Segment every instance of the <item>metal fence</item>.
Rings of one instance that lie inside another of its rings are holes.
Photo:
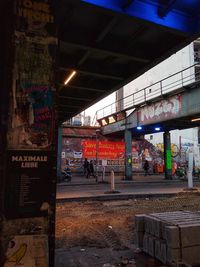
[[[200,80],[200,71],[195,67],[199,64],[196,64],[189,67],[159,81],[146,87],[123,98],[111,104],[104,107],[96,112],[96,120],[98,120],[113,114],[123,111],[131,109],[146,102],[161,96],[185,87],[195,83]]]

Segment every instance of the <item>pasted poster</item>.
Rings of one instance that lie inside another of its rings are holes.
[[[45,151],[9,151],[7,155],[7,172],[6,195],[5,207],[6,212],[5,216],[8,218],[29,217],[46,215],[50,207],[50,203],[52,200],[52,193],[53,183],[52,179],[53,173],[52,169],[49,169],[49,166],[53,166],[53,161],[52,157],[51,152]]]
[[[116,166],[115,171],[123,170],[124,162],[124,153],[125,151],[124,142],[119,140],[119,141],[100,140],[77,138],[70,138],[63,136],[63,145],[62,149],[65,154],[65,158],[62,159],[62,169],[64,169],[67,163],[72,171],[72,172],[83,173],[83,163],[85,157],[92,160],[96,161],[97,156],[99,160],[99,165],[101,165],[102,160],[107,160],[107,165],[106,170],[109,170],[109,166]],[[132,162],[133,170],[138,170],[142,169],[143,161],[147,158],[153,162],[163,162],[163,153],[159,150],[151,143],[144,139],[145,140],[138,140],[132,142]],[[96,144],[99,149],[96,155]],[[116,167],[120,165],[120,168]],[[75,134],[78,135],[78,132]]]
[[[85,158],[96,158],[96,152],[97,150],[99,160],[100,159],[119,159],[124,158],[125,149],[125,145],[124,142],[104,141],[96,141],[98,142],[91,140],[86,140],[82,142],[83,156]]]
[[[8,149],[48,149],[52,144],[54,133],[53,135],[54,125],[54,119],[52,107],[53,107],[53,100],[52,91],[50,87],[42,85],[26,84],[21,84],[21,86],[18,85],[12,92],[13,102],[8,135]]]
[[[200,150],[198,146],[194,146],[194,151],[193,149],[194,157],[194,168],[196,172],[199,172],[200,170]]]
[[[171,155],[173,158],[177,157],[178,153],[179,155],[179,150],[178,145],[177,145],[173,143],[171,145]],[[156,146],[155,147],[159,150],[164,153],[164,144],[162,143],[158,143],[154,145]]]
[[[16,235],[9,241],[6,253],[4,267],[24,266],[29,267],[47,267],[49,266],[48,259],[48,236],[46,235]]]
[[[13,80],[12,87],[10,91],[10,107],[7,138],[8,140],[8,149],[26,149],[30,150],[43,149],[50,149],[54,138],[55,118],[53,110],[54,84],[54,74],[53,69],[55,52],[57,41],[55,37],[54,20],[48,1],[30,0],[21,0],[16,2],[16,19],[14,36],[15,52],[15,63],[13,67]]]

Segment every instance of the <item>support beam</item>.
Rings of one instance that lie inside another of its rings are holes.
[[[79,109],[80,107],[80,105],[76,105],[66,104],[59,104],[59,109],[70,107],[68,108],[72,109],[70,108],[75,109]]]
[[[172,165],[171,148],[171,141],[170,134],[169,132],[165,132],[163,135],[164,143],[164,156],[165,172],[165,179],[172,179]]]
[[[69,96],[65,96],[59,95],[59,98],[64,99],[74,100],[88,102],[92,101],[94,99],[86,98],[75,97]]]
[[[69,88],[76,89],[86,91],[96,92],[103,93],[107,91],[106,89],[102,89],[92,88],[82,86],[70,85],[65,86]]]
[[[107,25],[104,29],[99,35],[96,40],[96,43],[98,43],[103,40],[108,33],[109,33],[116,23],[119,17],[117,14],[116,16],[112,18],[112,19]]]
[[[124,80],[124,77],[114,76],[107,73],[98,73],[94,72],[91,70],[78,69],[75,65],[74,68],[75,69],[77,73],[93,76],[104,79],[108,79],[122,81]],[[62,67],[61,65],[60,70],[68,71],[72,69],[72,67],[68,68],[69,67]]]
[[[64,114],[73,114],[75,112],[69,111],[65,111]],[[58,109],[58,113],[62,113],[63,115],[63,111],[59,110]]]
[[[177,0],[169,0],[168,3],[167,3],[164,5],[158,8],[158,15],[162,18],[166,16],[171,10],[173,6]]]
[[[99,35],[96,40],[95,43],[98,43],[104,39],[104,38],[109,32],[113,27],[116,22],[118,18],[118,15],[117,15],[113,18],[112,19],[104,29]],[[87,59],[90,55],[92,51],[90,50],[88,50],[80,60],[78,63],[78,66],[81,66]]]
[[[148,59],[139,57],[131,55],[121,53],[119,50],[119,52],[115,52],[99,48],[95,47],[93,47],[81,44],[73,43],[66,40],[67,41],[62,41],[61,40],[60,45],[62,51],[62,46],[70,46],[76,48],[87,50],[92,51],[90,52],[95,52],[103,54],[107,54],[112,56],[119,57],[127,59],[138,62],[144,63],[148,63],[151,61]]]
[[[159,3],[151,1],[135,1],[129,4],[125,10],[122,9],[121,1],[117,1],[109,0],[105,1],[99,0],[81,0],[85,2],[102,7],[106,10],[106,8],[115,12],[119,12],[139,20],[143,20],[162,26],[167,27],[185,34],[196,34],[199,30],[199,20],[198,15],[193,21],[189,15],[182,12],[177,12],[177,10],[170,10],[170,14],[163,19],[158,14]]]
[[[60,181],[61,177],[61,162],[62,146],[62,129],[61,124],[58,128],[58,134],[57,149],[57,181]]]
[[[86,51],[85,53],[79,61],[77,65],[80,66],[85,62],[90,55],[91,53],[91,51]]]
[[[123,4],[122,4],[121,8],[124,10],[130,6],[134,1],[135,0],[124,0]]]
[[[125,132],[124,138],[125,140],[125,180],[132,180],[132,135],[131,131],[126,129]]]

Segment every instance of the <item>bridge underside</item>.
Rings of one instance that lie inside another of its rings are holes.
[[[125,129],[131,130],[133,136],[138,137],[146,134],[150,134],[158,132],[164,132],[179,129],[179,130],[191,128],[200,126],[200,85],[198,81],[193,89],[188,86],[182,93],[178,93],[168,96],[161,100],[156,101],[135,109],[129,116],[122,120],[106,125],[102,127],[102,133],[106,135],[112,135],[123,136]],[[137,129],[139,125],[141,128]]]
[[[160,128],[162,132],[164,132],[174,130],[180,130],[192,128],[200,126],[200,121],[192,122],[192,119],[200,117],[200,113],[193,116],[188,116],[163,122],[159,123],[152,124],[147,126],[145,126],[145,129],[139,132],[138,131],[136,132],[135,130],[134,134],[135,136],[139,136],[142,134],[140,133],[147,134],[157,133],[158,131],[155,130],[155,128]]]
[[[59,57],[56,78],[59,89],[59,121],[62,122],[79,113],[107,95],[123,86],[195,39],[199,36],[199,19],[200,1],[178,1],[165,0],[161,1],[156,0],[148,1],[143,0],[131,1],[126,0],[106,1],[100,0],[96,1],[66,0],[58,1],[52,0],[54,6],[57,19],[58,27],[59,49],[58,53]],[[74,69],[78,74],[64,87],[64,82]]]
[[[180,118],[167,121],[159,123],[155,123],[150,125],[145,126],[145,129],[140,131],[134,131],[134,135],[137,136],[141,135],[141,133],[145,134],[149,134],[156,133],[159,132],[154,129],[159,127],[162,132],[174,130],[181,130],[190,128],[199,127],[200,125],[200,121],[192,122],[192,119],[199,117],[200,117],[200,113],[193,116],[188,116]]]
[[[141,130],[137,130],[135,127],[132,131],[132,137],[135,138],[140,138],[145,135],[147,134],[151,134],[161,132],[165,132],[175,130],[180,130],[192,128],[196,127],[200,127],[200,121],[192,122],[191,120],[195,118],[199,118],[200,117],[200,113],[193,116],[188,116],[183,118],[175,119],[172,120],[159,123],[155,123],[148,125],[147,125]],[[113,137],[119,137],[123,138],[124,137],[124,133],[125,127],[123,129],[116,132],[112,132],[106,133],[103,129],[103,133],[107,135],[107,136],[111,135]],[[157,131],[154,129],[159,127],[160,129],[161,130]]]

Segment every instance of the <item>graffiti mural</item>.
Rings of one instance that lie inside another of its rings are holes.
[[[83,173],[83,165],[84,157],[94,161],[94,164],[96,164],[96,158],[98,153],[98,160],[99,166],[106,165],[106,171],[110,171],[114,168],[114,171],[124,171],[124,155],[125,151],[124,142],[121,140],[117,139],[113,142],[104,136],[101,136],[97,144],[97,139],[90,139],[82,137],[78,138],[78,136],[83,136],[83,129],[78,129],[64,128],[62,132],[66,135],[63,136],[62,151],[62,164],[61,168],[64,169],[67,164],[71,168],[72,172],[79,173]],[[152,169],[155,162],[163,162],[163,153],[149,142],[143,138],[143,140],[132,141],[132,163],[133,171],[143,171],[142,166],[145,159],[149,159]],[[73,131],[75,138],[71,137]],[[98,152],[96,155],[96,146],[98,148]],[[67,130],[70,137],[67,137]],[[87,136],[89,132],[85,132],[86,136]],[[92,133],[89,134],[92,135]]]
[[[140,110],[138,113],[138,118],[140,123],[143,124],[160,121],[177,117],[182,107],[182,97],[181,95],[177,95],[177,96],[170,97],[169,99],[165,100],[149,105],[146,106],[140,109]]]

